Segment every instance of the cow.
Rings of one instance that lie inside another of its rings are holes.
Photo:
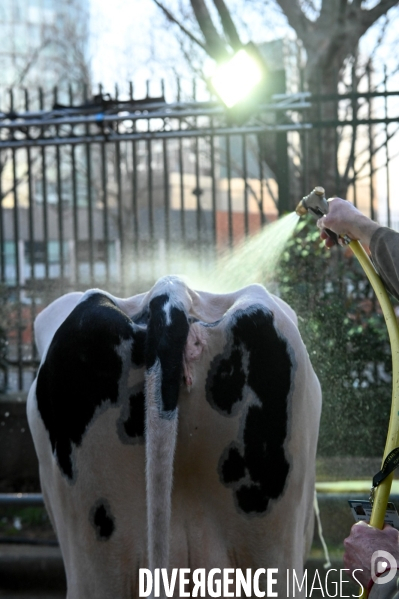
[[[46,307],[35,320],[35,336],[41,362],[27,399],[28,420],[38,458],[43,498],[60,545],[67,579],[67,599],[131,599],[139,597],[139,572],[144,568],[154,572],[156,568],[220,569],[277,568],[280,573],[272,590],[286,597],[285,569],[294,569],[301,581],[304,561],[312,541],[316,450],[321,404],[320,387],[297,327],[296,315],[290,307],[258,284],[225,295],[192,290],[181,278],[170,276],[160,279],[148,293],[122,299],[98,289],[67,294]],[[266,590],[266,577],[262,577],[260,588]]]

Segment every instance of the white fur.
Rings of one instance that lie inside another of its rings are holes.
[[[161,402],[161,392],[162,372],[159,359],[146,374],[146,470],[148,521],[148,544],[150,568],[167,568],[169,564],[169,545],[171,506],[171,499],[173,476],[173,466],[177,432],[177,410],[172,414],[162,417]]]

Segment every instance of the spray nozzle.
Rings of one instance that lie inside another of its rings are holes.
[[[302,216],[309,212],[316,218],[318,219],[327,214],[329,210],[329,206],[325,196],[325,191],[323,187],[319,186],[314,188],[314,190],[300,201],[296,208],[296,213],[300,216]]]
[[[296,207],[296,212],[299,216],[303,216],[309,212],[317,219],[318,219],[328,214],[329,210],[329,205],[325,196],[325,191],[323,187],[319,186],[314,188],[312,192],[303,198]],[[346,244],[350,243],[351,239],[346,236],[341,237],[329,229],[325,228],[324,230],[335,243]]]

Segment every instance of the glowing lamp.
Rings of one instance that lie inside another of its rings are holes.
[[[231,59],[217,67],[211,79],[212,86],[218,95],[227,107],[231,108],[247,98],[264,77],[264,72],[260,63],[248,51],[243,48],[238,51]]]

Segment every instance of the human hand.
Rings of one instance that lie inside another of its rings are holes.
[[[345,551],[343,560],[345,568],[349,569],[351,574],[356,570],[355,574],[356,580],[366,588],[371,578],[371,559],[374,552],[380,550],[389,552],[396,560],[399,568],[399,531],[386,524],[383,530],[376,529],[362,520],[353,525],[349,537],[344,540]]]
[[[338,235],[342,237],[345,235],[354,240],[359,240],[369,246],[371,237],[379,225],[364,215],[348,201],[340,198],[329,198],[329,210],[328,214],[318,220],[317,225],[321,230],[321,237],[325,242],[326,247],[331,248],[335,243],[333,239],[326,233],[325,229],[330,229]]]

